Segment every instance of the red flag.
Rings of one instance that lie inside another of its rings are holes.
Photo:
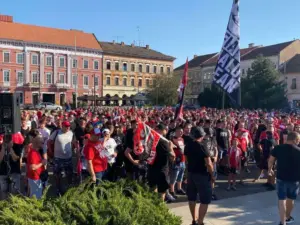
[[[156,148],[158,143],[161,138],[160,134],[159,134],[144,123],[140,122],[139,122],[136,130],[134,136],[134,147],[133,152],[143,160],[146,160],[148,164],[153,165],[154,162],[156,157]]]
[[[187,86],[188,72],[188,60],[187,58],[184,70],[184,73],[179,86],[178,91],[178,102],[176,106],[175,119],[181,118],[182,120],[183,116],[183,107],[184,97],[185,87]]]

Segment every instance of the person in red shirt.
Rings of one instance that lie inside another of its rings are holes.
[[[108,161],[107,158],[107,153],[104,147],[102,142],[99,139],[101,135],[101,132],[99,128],[94,128],[91,132],[90,140],[89,140],[87,144],[84,148],[84,154],[85,158],[87,161],[87,168],[93,182],[96,182],[96,185],[100,183],[107,168]]]
[[[29,188],[29,196],[32,197],[34,196],[38,199],[42,197],[43,190],[43,186],[42,182],[40,178],[41,173],[45,170],[45,166],[47,165],[47,161],[42,159],[42,157],[39,151],[43,146],[44,141],[42,136],[39,132],[38,130],[34,129],[29,132],[29,137],[32,144],[29,152],[27,156],[27,176]]]
[[[240,148],[238,147],[239,143],[239,140],[236,138],[234,138],[232,142],[232,147],[229,149],[228,154],[229,175],[228,178],[228,185],[229,185],[227,189],[228,191],[232,189],[235,190],[236,190],[236,178],[237,170],[240,170],[241,166],[241,160],[242,152]]]
[[[238,130],[236,133],[236,138],[238,141],[238,146],[241,150],[242,154],[241,159],[241,164],[240,179],[240,183],[243,184],[244,184],[244,180],[243,182],[244,176],[244,171],[242,170],[245,170],[247,165],[247,151],[248,141],[244,134],[243,130]]]

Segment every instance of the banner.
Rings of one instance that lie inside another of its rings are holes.
[[[240,105],[240,80],[241,82],[240,75],[240,48],[239,44],[240,40],[240,33],[239,10],[239,0],[234,0],[226,32],[222,49],[219,56],[218,62],[215,69],[214,75],[214,79],[213,83],[220,87],[224,91],[227,93],[233,104]]]
[[[134,134],[134,147],[133,151],[135,155],[139,156],[140,160],[146,160],[148,164],[153,165],[154,162],[156,157],[156,148],[158,143],[161,138],[160,134],[159,134],[144,123],[140,122],[139,122],[137,126],[137,128]]]
[[[184,70],[184,73],[179,86],[178,91],[178,102],[176,106],[175,117],[175,119],[181,118],[182,120],[183,116],[183,105],[184,99],[185,87],[187,86],[188,68],[188,59],[187,59]]]

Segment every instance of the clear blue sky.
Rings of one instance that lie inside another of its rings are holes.
[[[187,57],[192,58],[194,54],[204,54],[220,51],[232,3],[232,0],[119,0],[112,1],[108,0],[53,0],[49,1],[43,0],[13,0],[7,1],[1,0],[0,14],[12,15],[16,22],[67,29],[78,29],[94,33],[99,40],[110,41],[120,36],[119,40],[129,44],[140,39],[144,45],[149,44],[151,48],[176,57],[175,66],[182,65]],[[240,7],[241,33],[241,47],[245,47],[251,42],[261,45],[265,45],[292,40],[300,37],[300,0],[241,0]],[[140,29],[140,36],[137,30],[138,25]]]

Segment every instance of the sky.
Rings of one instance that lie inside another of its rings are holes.
[[[1,0],[0,9],[0,14],[10,15],[14,17],[14,21],[20,23],[59,28],[64,29],[78,29],[90,33],[94,33],[100,41],[110,41],[115,40],[119,42],[123,41],[127,44],[145,45],[149,44],[151,49],[176,57],[175,67],[184,63],[187,57],[191,60],[194,55],[206,54],[220,51],[224,36],[233,0],[116,0],[112,1],[106,0],[87,0],[83,1],[75,0],[13,0],[7,1]],[[300,38],[300,0],[240,0],[241,47],[247,47],[250,42],[259,45],[269,45]]]

